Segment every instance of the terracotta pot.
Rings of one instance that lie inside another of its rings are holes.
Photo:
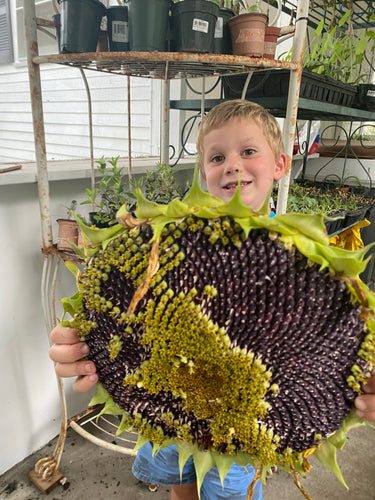
[[[275,55],[277,42],[278,38],[279,37],[281,28],[277,27],[266,26],[264,44],[264,52],[263,57],[271,59],[275,59]]]
[[[262,57],[264,52],[264,46],[265,30],[268,18],[267,15],[260,13],[246,13],[235,16],[228,21],[229,28],[231,33],[233,52],[234,55],[250,56],[255,57]]]
[[[57,248],[58,250],[74,252],[74,250],[69,241],[77,245],[78,243],[78,228],[79,228],[78,224],[75,220],[65,219],[58,219],[57,222],[59,226]]]
[[[81,248],[84,247],[84,239],[83,234],[80,228],[78,228],[78,241],[77,246]],[[89,239],[85,236],[86,243],[86,247],[89,248],[93,248],[93,247]]]

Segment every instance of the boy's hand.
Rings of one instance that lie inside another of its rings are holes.
[[[50,349],[49,354],[50,358],[56,363],[55,370],[60,377],[77,377],[73,387],[76,392],[81,393],[85,392],[92,388],[98,380],[98,376],[96,373],[96,365],[91,361],[81,359],[89,354],[89,346],[84,342],[80,341],[75,329],[58,325],[50,332],[50,338],[53,344]]]
[[[375,370],[374,370],[371,378],[369,379],[364,387],[364,394],[357,397],[355,401],[355,405],[357,410],[356,412],[358,416],[368,421],[375,423]]]

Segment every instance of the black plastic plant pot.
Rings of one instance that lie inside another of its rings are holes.
[[[360,108],[372,111],[375,110],[375,84],[358,84],[358,99]]]
[[[171,9],[173,20],[175,43],[176,51],[181,52],[214,53],[214,37],[217,19],[219,16],[219,7],[212,2],[205,0],[184,0],[184,1],[173,4]]]
[[[61,51],[61,43],[60,38],[61,38],[60,34],[61,28],[61,23],[60,14],[55,14],[57,15],[52,16],[53,22],[55,27],[57,44],[59,54]]]
[[[232,42],[228,22],[234,15],[234,13],[231,9],[225,8],[220,8],[218,17],[216,23],[214,35],[214,47],[213,52],[219,54],[232,54]]]
[[[344,226],[349,228],[350,227],[359,222],[363,220],[365,215],[365,211],[364,207],[361,207],[351,212],[347,213],[346,218],[345,216]]]
[[[109,44],[110,51],[129,51],[129,41],[128,18],[128,6],[112,6],[107,9],[107,25]]]
[[[169,0],[128,0],[129,46],[129,50],[134,51],[144,51],[148,52],[157,51],[165,51],[166,49],[168,26],[168,20],[170,3]]]
[[[325,220],[325,224],[326,230],[329,236],[331,236],[338,233],[344,226],[344,224],[346,213],[343,209],[342,211],[337,212],[331,216],[329,216],[336,219],[334,220]]]
[[[102,3],[97,0],[60,0],[61,6],[60,52],[65,53],[71,53],[94,52],[96,51],[98,40],[101,21],[107,10]]]

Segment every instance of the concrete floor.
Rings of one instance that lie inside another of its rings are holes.
[[[0,499],[15,500],[67,500],[107,500],[111,499],[136,500],[169,500],[170,491],[169,487],[159,487],[157,492],[149,492],[148,486],[138,481],[131,473],[133,457],[104,449],[82,437],[70,428],[68,432],[59,470],[66,478],[65,485],[59,484],[46,496],[28,479],[28,474],[38,460],[52,454],[56,443],[56,439],[5,473],[0,478]],[[326,470],[312,457],[313,469],[302,483],[313,500],[375,500],[375,430],[367,427],[361,427],[350,432],[348,441],[344,449],[340,453],[338,460],[345,478],[350,488],[346,490],[330,471]],[[278,471],[269,478],[264,488],[264,500],[301,500],[303,497],[288,474]]]

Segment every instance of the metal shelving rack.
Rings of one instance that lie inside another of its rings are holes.
[[[250,72],[267,69],[282,68],[290,70],[289,94],[285,108],[284,145],[288,159],[287,172],[280,185],[279,210],[285,212],[299,99],[299,92],[302,70],[302,59],[305,41],[309,0],[298,0],[296,8],[296,27],[294,35],[292,61],[288,63],[266,59],[226,55],[170,53],[119,52],[76,54],[56,54],[39,56],[38,52],[37,31],[39,25],[45,25],[44,20],[38,20],[35,11],[35,0],[23,0],[30,90],[33,121],[42,235],[42,247],[44,258],[41,293],[47,331],[50,332],[55,323],[54,296],[59,263],[62,259],[53,244],[52,231],[49,207],[49,191],[43,111],[43,101],[40,74],[40,65],[47,63],[63,64],[83,69],[149,78],[156,78],[162,81],[161,103],[162,115],[162,134],[161,161],[168,159],[168,139],[170,102],[169,95],[169,83],[171,79],[192,78],[229,74],[237,72]],[[102,429],[103,435],[99,438],[83,428],[91,418],[78,417],[68,420],[63,382],[57,376],[61,407],[61,430],[56,447],[52,455],[38,462],[30,475],[31,480],[46,494],[64,478],[58,469],[65,441],[68,425],[97,445],[124,453],[132,452],[127,443],[120,446],[112,444],[110,439],[106,438],[110,433]],[[88,409],[89,413],[95,415],[96,409]],[[103,427],[109,426],[107,421]]]

